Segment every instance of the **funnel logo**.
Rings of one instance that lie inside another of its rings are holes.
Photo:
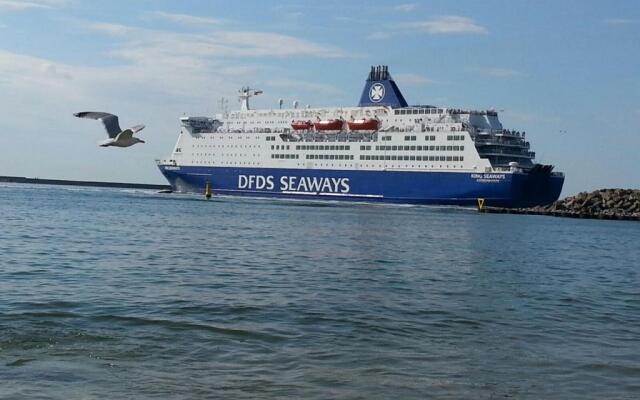
[[[369,97],[371,101],[376,103],[381,101],[384,98],[385,94],[385,89],[383,85],[379,83],[375,83],[377,84],[372,85],[369,92]]]

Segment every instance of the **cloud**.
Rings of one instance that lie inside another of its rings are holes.
[[[638,20],[626,18],[607,18],[603,20],[603,24],[604,23],[608,25],[629,25],[638,23]]]
[[[417,9],[417,5],[413,3],[408,3],[404,4],[400,4],[394,7],[394,10],[402,12],[409,12],[414,11]]]
[[[331,85],[319,83],[309,82],[299,80],[285,79],[277,79],[275,80],[270,80],[266,81],[266,85],[274,88],[293,89],[297,92],[305,91],[315,94],[336,95],[343,92],[336,87]]]
[[[285,70],[275,68],[268,60],[296,57],[317,58],[347,57],[347,53],[336,47],[277,33],[215,30],[206,34],[197,34],[143,29],[124,25],[103,23],[85,23],[83,37],[91,33],[104,36],[110,42],[108,54],[92,56],[92,64],[59,62],[44,57],[30,56],[0,49],[0,94],[0,109],[13,118],[0,120],[0,130],[17,133],[7,139],[6,146],[26,150],[7,156],[0,164],[7,174],[78,179],[162,182],[152,160],[169,152],[175,142],[179,116],[185,113],[192,115],[212,115],[216,109],[216,100],[223,96],[233,99],[238,88],[249,83],[262,84],[273,89],[255,100],[257,105],[266,102],[273,106],[278,97],[297,97],[297,92],[313,93],[313,101],[319,103],[329,102],[340,90],[328,85],[289,79]],[[84,110],[101,110],[119,114],[123,125],[142,123],[148,126],[143,135],[148,140],[146,145],[129,151],[100,151],[95,147],[102,134],[99,128],[73,120],[72,113]],[[112,57],[106,65],[99,65],[104,56]],[[67,149],[74,149],[63,157],[57,155]]]
[[[60,6],[64,4],[67,0],[0,0],[0,10],[19,11],[33,9],[48,9]]]
[[[129,27],[124,25],[107,23],[94,23],[87,25],[90,29],[104,33],[114,36],[124,36],[133,32],[136,28]]]
[[[437,83],[436,81],[432,80],[421,75],[410,73],[394,73],[393,76],[394,80],[403,85],[421,85]]]
[[[408,27],[424,31],[431,34],[487,34],[488,30],[471,19],[466,17],[456,16],[444,16],[425,21],[411,23],[407,25]]]
[[[131,61],[140,61],[151,60],[159,56],[163,58],[198,57],[279,57],[304,56],[323,58],[338,58],[347,57],[347,53],[333,46],[325,45],[286,35],[266,32],[236,31],[213,31],[205,34],[180,33],[150,30],[111,24],[97,23],[90,25],[91,29],[115,36],[126,36],[127,41],[123,48],[111,52],[114,56]]]
[[[192,26],[197,26],[218,25],[224,22],[222,20],[209,17],[196,16],[184,14],[161,12],[163,11],[156,11],[151,14],[157,18],[167,20],[175,23],[180,24]]]

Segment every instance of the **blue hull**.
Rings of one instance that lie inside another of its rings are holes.
[[[479,198],[485,199],[485,204],[489,206],[512,207],[526,207],[549,204],[558,199],[565,177],[546,174],[507,173],[429,172],[391,171],[326,170],[298,169],[173,166],[161,165],[159,168],[174,190],[180,192],[204,193],[208,182],[214,194],[265,197],[280,197],[302,199],[381,202],[413,204],[434,204],[474,206]]]

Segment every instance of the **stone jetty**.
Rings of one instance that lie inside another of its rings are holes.
[[[577,218],[609,219],[618,220],[633,220],[640,221],[640,190],[628,189],[603,189],[591,192],[582,192],[576,195],[559,200],[547,206],[542,206],[520,209],[511,209],[491,207],[486,207],[479,209],[481,212],[544,215]]]

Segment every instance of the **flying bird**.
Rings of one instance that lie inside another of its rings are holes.
[[[133,136],[133,134],[142,130],[146,126],[142,125],[137,125],[127,129],[123,130],[120,128],[117,116],[106,112],[81,112],[73,114],[75,117],[82,118],[92,119],[101,121],[108,135],[109,139],[99,142],[100,147],[116,146],[114,147],[128,147],[138,143],[145,143],[145,141]]]

